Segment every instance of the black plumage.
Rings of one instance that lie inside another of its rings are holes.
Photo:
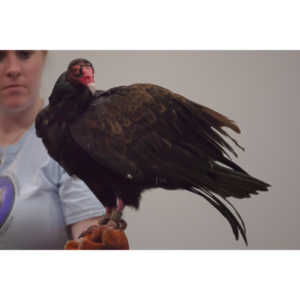
[[[36,121],[37,134],[42,139],[50,155],[61,164],[70,175],[75,175],[83,180],[106,207],[115,207],[117,198],[122,199],[125,205],[138,208],[142,191],[158,187],[170,190],[184,189],[202,196],[210,203],[228,220],[237,240],[240,232],[247,244],[245,224],[237,211],[227,199],[228,197],[245,198],[268,189],[268,184],[249,175],[230,158],[230,154],[237,155],[234,149],[223,137],[229,138],[236,146],[241,148],[236,141],[224,131],[223,126],[240,133],[238,126],[226,117],[206,107],[191,101],[165,88],[150,84],[137,84],[117,87],[104,91],[93,91],[93,67],[87,60],[78,59],[71,62],[67,71],[62,74],[57,81],[49,99],[49,105],[38,114]]]

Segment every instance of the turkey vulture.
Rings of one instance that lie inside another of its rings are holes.
[[[227,199],[228,197],[245,198],[260,191],[268,191],[269,184],[251,176],[230,159],[230,153],[237,156],[236,152],[224,138],[228,138],[237,146],[242,148],[231,136],[221,128],[226,127],[240,134],[240,129],[234,122],[218,112],[191,101],[165,88],[152,84],[137,84],[115,87],[105,91],[95,90],[94,69],[91,63],[85,59],[75,59],[69,65],[67,70],[57,80],[49,100],[49,105],[40,112],[36,119],[37,135],[41,138],[49,153],[66,171],[69,175],[81,178],[107,209],[107,213],[120,221],[122,209],[126,206],[138,208],[142,192],[154,188],[163,188],[169,190],[187,190],[203,197],[221,213],[230,224],[236,239],[241,235],[247,245],[245,224],[238,212]]]

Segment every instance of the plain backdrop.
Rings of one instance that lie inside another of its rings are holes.
[[[124,216],[128,224],[126,232],[132,249],[300,249],[300,238],[298,232],[300,227],[299,173],[299,127],[300,61],[300,51],[50,51],[42,84],[42,96],[46,99],[50,94],[55,81],[73,58],[84,57],[92,62],[96,71],[96,84],[98,89],[108,89],[115,86],[142,82],[158,84],[179,93],[192,100],[212,108],[236,121],[242,131],[241,135],[231,133],[247,151],[238,151],[239,157],[235,160],[252,175],[266,181],[272,185],[270,191],[242,200],[230,199],[242,216],[246,224],[249,246],[245,247],[243,240],[235,241],[229,224],[217,210],[200,197],[184,191],[171,192],[158,189],[144,193],[139,211],[126,208]]]

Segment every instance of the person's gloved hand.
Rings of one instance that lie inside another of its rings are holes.
[[[87,231],[84,232],[83,236],[78,240],[71,240],[67,241],[64,247],[65,250],[114,250],[129,250],[129,245],[128,240],[124,231],[120,229],[116,229],[110,226],[102,225],[95,225],[90,227]]]

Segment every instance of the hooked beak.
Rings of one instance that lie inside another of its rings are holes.
[[[95,82],[91,82],[88,84],[88,88],[93,96],[94,94],[95,96],[96,90]]]

